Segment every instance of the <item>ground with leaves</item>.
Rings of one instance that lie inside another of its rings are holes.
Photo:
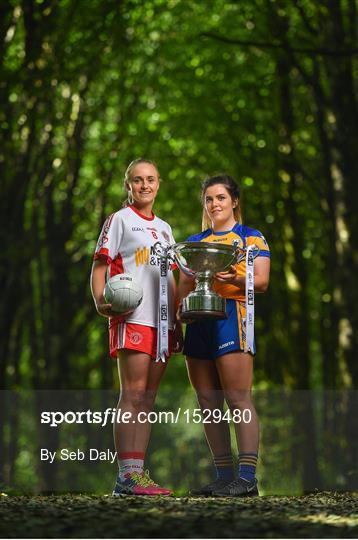
[[[313,495],[298,497],[265,497],[240,500],[236,499],[164,498],[115,498],[104,496],[69,495],[61,496],[11,496],[1,495],[0,500],[0,537],[77,538],[111,538],[115,537],[140,538],[219,538],[256,537],[279,538],[283,537],[314,538],[356,538],[358,531],[358,494],[350,493],[318,493]]]

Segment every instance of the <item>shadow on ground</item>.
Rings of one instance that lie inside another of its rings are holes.
[[[203,538],[248,538],[257,537],[278,538],[285,537],[308,538],[356,538],[358,530],[358,493],[322,493],[299,497],[265,497],[246,499],[181,498],[163,497],[142,498],[136,497],[116,498],[105,496],[71,495],[59,496],[0,496],[0,537],[15,538],[60,538]]]

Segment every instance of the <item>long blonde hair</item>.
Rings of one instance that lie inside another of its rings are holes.
[[[134,202],[130,200],[129,192],[130,193],[127,189],[127,185],[130,180],[132,171],[136,165],[140,164],[141,163],[147,163],[153,166],[154,166],[157,171],[158,175],[159,180],[160,179],[160,175],[157,164],[153,161],[148,159],[142,158],[138,158],[134,160],[128,165],[128,166],[125,172],[123,181],[124,187],[127,191],[128,193],[127,198],[123,203],[123,207],[128,206],[128,205],[133,203]]]
[[[228,175],[222,174],[207,179],[203,182],[202,186],[201,199],[203,207],[202,220],[202,229],[203,231],[211,228],[211,222],[205,208],[205,196],[206,190],[210,187],[218,184],[222,184],[226,189],[230,195],[233,202],[237,201],[237,206],[233,210],[234,217],[237,222],[241,224],[242,222],[242,214],[240,202],[240,189],[238,184],[232,177]]]

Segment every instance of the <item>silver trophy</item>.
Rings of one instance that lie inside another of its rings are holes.
[[[232,265],[240,261],[246,255],[240,254],[237,247],[225,244],[204,242],[183,242],[171,245],[171,252],[180,269],[186,274],[190,276],[195,277],[196,287],[188,296],[183,299],[181,318],[183,321],[188,320],[211,319],[223,319],[227,318],[226,309],[226,300],[211,289],[215,274],[226,270]]]

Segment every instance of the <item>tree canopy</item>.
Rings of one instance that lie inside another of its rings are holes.
[[[156,160],[163,179],[154,210],[172,225],[177,242],[201,229],[200,183],[206,176],[225,170],[241,184],[245,223],[260,230],[268,240],[272,255],[271,287],[266,294],[257,298],[256,332],[258,347],[255,384],[258,389],[324,390],[347,391],[358,388],[357,345],[358,291],[356,283],[358,238],[357,207],[357,17],[355,0],[329,0],[321,4],[312,0],[197,1],[191,0],[64,0],[6,0],[0,7],[0,74],[1,280],[2,284],[0,362],[1,389],[110,389],[119,385],[108,358],[106,328],[94,310],[89,289],[89,276],[95,243],[105,217],[119,208],[124,197],[122,176],[129,161],[140,156]],[[315,443],[314,424],[306,432],[308,449],[302,457],[307,484],[312,473],[318,474],[317,455],[323,439]],[[182,360],[171,364],[164,385],[176,391],[186,391],[188,384]],[[338,411],[326,396],[318,422],[328,439],[336,428]],[[358,431],[356,415],[339,426],[341,440],[351,441]],[[13,434],[6,432],[4,406],[0,430],[0,453],[12,443],[18,428],[15,421]],[[305,430],[300,419],[314,416],[313,404],[308,398],[297,413],[297,424]],[[347,418],[353,409],[353,396],[341,405]],[[354,444],[345,459],[354,467]]]

